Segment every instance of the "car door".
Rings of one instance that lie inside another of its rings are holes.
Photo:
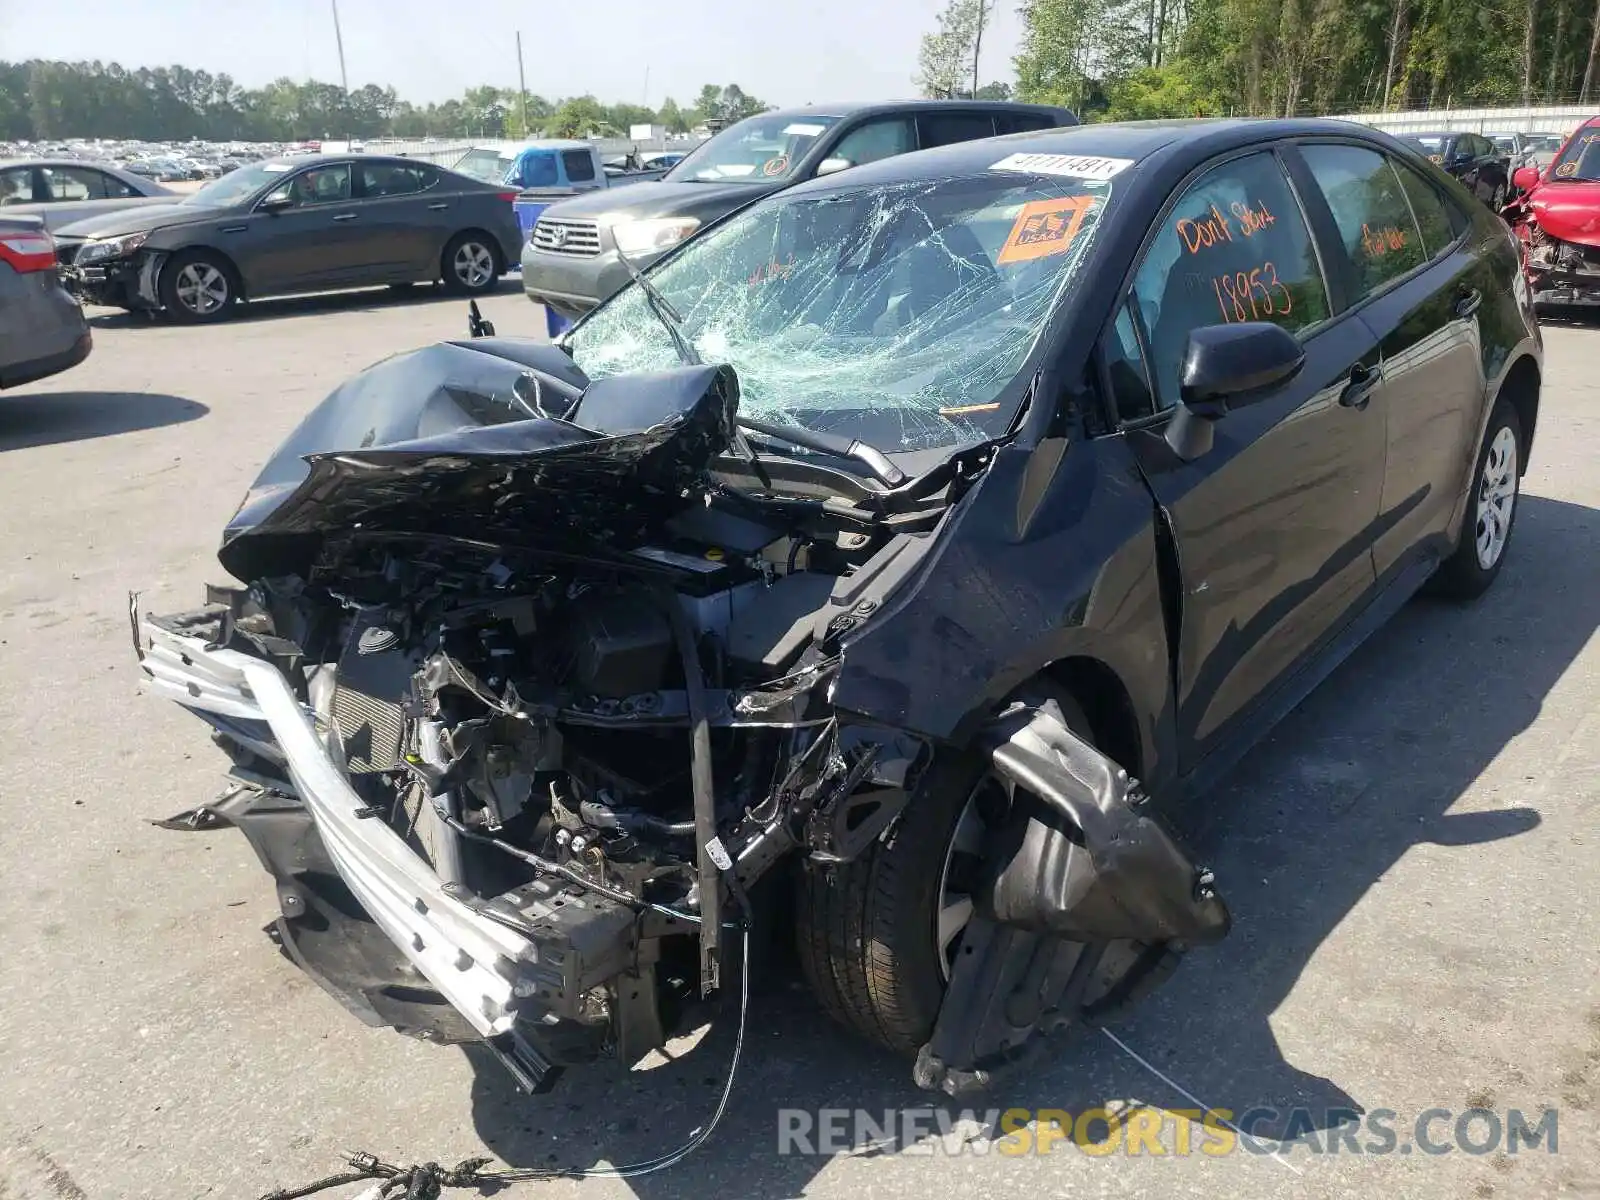
[[[376,161],[357,163],[359,229],[365,261],[374,282],[403,282],[430,276],[438,271],[438,258],[453,222],[452,209],[456,198],[441,188],[439,169],[428,164]]]
[[[1301,143],[1297,151],[1339,230],[1342,253],[1329,268],[1342,272],[1353,309],[1378,340],[1381,378],[1378,388],[1387,419],[1386,465],[1374,562],[1381,579],[1446,550],[1447,529],[1471,455],[1485,383],[1475,312],[1494,281],[1463,234],[1471,219],[1414,169],[1371,146],[1335,143]]]
[[[1177,673],[1180,766],[1191,771],[1247,721],[1255,706],[1329,641],[1371,594],[1375,579],[1371,550],[1383,479],[1384,416],[1371,388],[1377,341],[1362,321],[1341,311],[1338,289],[1330,291],[1300,199],[1274,152],[1259,150],[1215,164],[1184,187],[1151,231],[1121,313],[1107,338],[1112,386],[1134,450],[1171,527],[1182,577]],[[1216,422],[1210,451],[1183,462],[1163,437],[1177,403],[1181,365],[1192,328],[1269,321],[1297,335],[1306,356],[1299,372]]]
[[[349,285],[361,281],[369,252],[354,198],[351,162],[322,162],[294,172],[257,199],[252,208],[238,219],[219,222],[220,245],[239,265],[252,295],[265,295]]]

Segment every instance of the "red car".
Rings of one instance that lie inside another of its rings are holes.
[[[1548,168],[1541,171],[1533,167],[1520,168],[1514,175],[1515,184],[1521,193],[1514,215],[1525,250],[1526,271],[1535,304],[1600,304],[1600,115],[1589,119],[1571,135]]]

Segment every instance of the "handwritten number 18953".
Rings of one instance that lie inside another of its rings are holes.
[[[1287,287],[1279,281],[1274,263],[1266,261],[1258,267],[1213,277],[1212,282],[1223,323],[1235,323],[1267,317],[1286,316],[1292,312],[1292,298]]]

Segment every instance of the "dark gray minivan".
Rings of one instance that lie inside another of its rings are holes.
[[[638,269],[650,264],[701,227],[764,196],[815,177],[908,152],[989,137],[1079,124],[1075,114],[1063,108],[1007,102],[923,100],[915,101],[819,105],[765,112],[732,125],[698,146],[658,182],[634,184],[559,201],[542,211],[521,256],[525,293],[565,320],[574,320],[620,289],[630,276],[619,254]]]

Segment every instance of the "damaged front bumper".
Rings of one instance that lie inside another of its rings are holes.
[[[160,307],[158,284],[160,265],[166,255],[147,253],[133,258],[114,260],[87,266],[65,265],[59,269],[65,287],[83,303],[137,310],[154,310]]]
[[[206,638],[163,619],[135,617],[137,642],[147,690],[206,716],[221,716],[260,752],[277,755],[298,799],[313,820],[323,848],[349,891],[415,969],[485,1039],[508,1033],[515,1021],[517,997],[535,993],[541,984],[541,965],[530,957],[537,943],[471,908],[386,823],[372,818],[330,754],[310,714],[275,667],[237,651],[214,647]],[[289,904],[296,911],[305,901]]]
[[[1543,235],[1528,254],[1526,272],[1533,303],[1537,305],[1568,305],[1577,306],[1600,305],[1600,248],[1555,241],[1547,235]]]

